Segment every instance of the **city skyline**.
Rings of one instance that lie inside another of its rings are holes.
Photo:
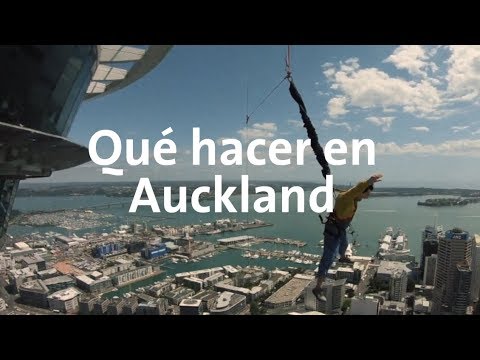
[[[292,67],[294,79],[302,95],[322,145],[334,138],[342,139],[348,144],[354,139],[371,138],[376,144],[376,166],[368,166],[366,160],[361,158],[360,166],[332,166],[335,183],[353,183],[375,172],[383,172],[388,186],[441,187],[456,187],[475,188],[479,171],[472,165],[480,153],[480,123],[475,116],[479,95],[477,91],[480,73],[475,64],[480,47],[473,46],[292,46]],[[145,176],[153,180],[212,180],[215,174],[222,174],[227,180],[238,180],[242,174],[248,173],[252,179],[263,180],[283,179],[295,181],[308,180],[322,182],[320,169],[310,151],[305,152],[305,165],[281,167],[270,164],[261,167],[249,166],[192,166],[191,141],[193,127],[200,126],[202,136],[218,141],[225,138],[263,137],[269,142],[282,137],[292,143],[306,137],[296,106],[289,96],[286,83],[282,86],[258,109],[249,122],[248,133],[245,126],[247,87],[250,112],[283,77],[286,46],[175,46],[159,67],[134,84],[107,97],[82,104],[68,137],[86,146],[96,130],[109,129],[116,131],[124,142],[126,138],[133,138],[139,152],[141,139],[149,139],[152,144],[162,138],[161,132],[169,127],[173,129],[171,137],[178,146],[177,165],[165,169],[157,165],[130,167],[122,178],[100,175],[101,168],[92,163],[54,174],[51,178],[31,181],[47,182],[94,181],[135,181]],[[222,146],[216,146],[219,157]],[[102,148],[108,154],[108,145]]]
[[[6,77],[0,90],[0,156],[0,315],[80,314],[86,315],[480,315],[480,260],[478,167],[474,164],[480,156],[480,121],[475,120],[480,98],[480,46],[235,46],[15,45],[2,47],[0,57]]]

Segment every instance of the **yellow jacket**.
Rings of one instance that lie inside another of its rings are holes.
[[[369,185],[368,181],[362,181],[352,188],[347,191],[340,193],[337,198],[334,210],[334,213],[337,220],[344,221],[351,221],[357,209],[357,198],[367,189]]]

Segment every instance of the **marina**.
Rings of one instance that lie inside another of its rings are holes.
[[[379,240],[379,248],[377,253],[377,257],[382,260],[396,261],[407,262],[415,262],[415,258],[412,254],[411,256],[408,242],[408,238],[404,232],[399,229],[395,231],[392,227],[387,227],[385,232]]]

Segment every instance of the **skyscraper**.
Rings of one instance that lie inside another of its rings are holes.
[[[435,282],[435,277],[437,264],[438,256],[435,254],[433,254],[430,256],[425,257],[425,266],[424,270],[423,283],[424,285],[433,286]]]
[[[473,239],[472,250],[472,262],[471,266],[472,272],[471,288],[470,291],[471,295],[470,298],[472,302],[478,302],[479,298],[480,286],[480,235],[475,234]]]
[[[458,228],[446,231],[445,236],[441,237],[439,241],[437,265],[435,280],[435,285],[433,293],[433,301],[432,314],[445,314],[452,313],[453,307],[455,303],[456,295],[459,290],[464,291],[465,285],[460,286],[459,281],[464,282],[466,278],[465,274],[459,275],[458,264],[470,264],[472,259],[472,241],[468,233]]]
[[[404,301],[406,293],[407,285],[408,281],[408,277],[405,271],[397,271],[390,277],[389,288],[389,292],[390,300],[395,301],[400,301],[398,302]]]
[[[327,278],[322,286],[326,299],[326,301],[320,301],[313,295],[312,290],[315,285],[315,280],[306,288],[305,295],[305,305],[307,310],[311,310],[318,311],[322,312],[326,314],[337,314],[341,313],[341,309],[343,304],[345,292],[345,287],[346,279],[333,280]]]
[[[458,315],[465,315],[467,307],[469,306],[472,271],[468,263],[464,262],[458,264],[454,282],[455,286],[455,293],[454,300],[452,308],[452,313]]]
[[[428,225],[422,233],[422,253],[420,263],[420,275],[422,279],[424,277],[425,263],[425,258],[434,254],[437,254],[438,250],[438,244],[439,238],[444,235],[443,228],[442,226],[434,226]]]
[[[2,237],[6,232],[18,185],[20,180],[35,177],[48,177],[55,171],[77,166],[90,160],[88,149],[65,138],[68,134],[80,104],[85,99],[107,94],[126,86],[137,80],[155,67],[171,49],[172,45],[159,45],[142,48],[119,45],[9,45],[0,47],[0,129],[0,248],[3,244]],[[134,65],[128,70],[112,67],[113,63],[130,63]]]

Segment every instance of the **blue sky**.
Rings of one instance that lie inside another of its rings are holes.
[[[478,116],[480,93],[480,48],[475,46],[292,46],[292,67],[294,80],[301,93],[322,144],[333,138],[343,139],[348,145],[354,139],[371,138],[376,144],[376,166],[368,166],[364,158],[358,167],[349,165],[333,167],[334,182],[338,184],[354,182],[376,172],[385,173],[384,186],[464,187],[480,188],[480,123]],[[192,166],[192,127],[200,127],[202,136],[217,140],[227,138],[241,139],[245,134],[246,96],[248,86],[250,112],[284,76],[284,58],[287,46],[236,46],[175,46],[162,62],[143,78],[126,88],[107,96],[83,102],[68,137],[81,144],[88,145],[89,139],[97,130],[112,129],[123,139],[130,138],[136,140],[138,152],[141,139],[150,139],[150,152],[164,129],[172,126],[173,132],[169,137],[178,145],[177,165],[167,168],[151,162],[149,166],[130,167],[120,160],[113,166],[127,169],[123,177],[100,175],[101,168],[92,163],[57,173],[44,181],[136,181],[145,175],[152,180],[213,180],[215,174],[223,174],[226,179],[234,180],[246,173],[254,180],[292,180],[322,182],[320,168],[308,150],[304,166],[279,167],[267,162],[267,166]],[[288,86],[285,82],[251,118],[248,133],[250,138],[260,137],[270,141],[281,138],[294,142],[307,136],[301,125],[298,108],[288,94]],[[107,155],[111,148],[105,140],[99,143],[99,153]],[[217,158],[227,148],[217,145]]]

